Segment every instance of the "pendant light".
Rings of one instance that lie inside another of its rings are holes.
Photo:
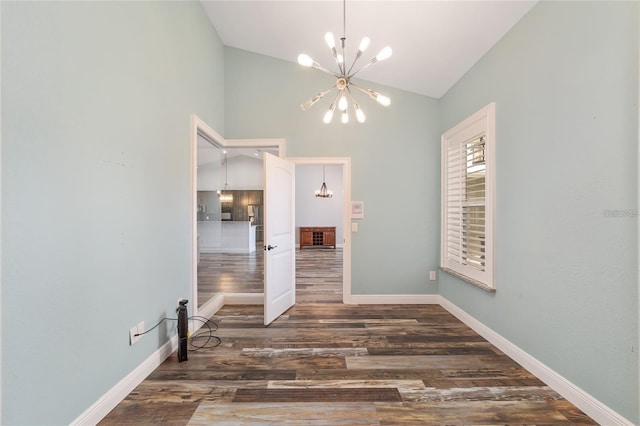
[[[223,203],[232,203],[233,201],[233,195],[230,191],[230,187],[227,181],[228,177],[228,160],[226,152],[225,153],[224,159],[225,169],[225,181],[223,189],[221,193],[220,194],[220,202]]]
[[[322,67],[309,56],[305,54],[298,55],[298,63],[303,66],[317,69],[333,76],[337,79],[335,84],[329,89],[319,92],[300,105],[303,111],[307,110],[326,95],[335,89],[339,89],[337,94],[323,118],[324,124],[329,124],[332,120],[336,107],[338,107],[341,117],[341,122],[345,124],[349,122],[348,108],[350,99],[358,123],[364,123],[367,118],[354,97],[351,88],[361,91],[384,106],[389,106],[391,102],[389,98],[370,89],[363,88],[355,84],[351,79],[357,74],[371,65],[390,57],[393,50],[387,46],[360,68],[352,72],[354,66],[369,45],[370,41],[368,37],[363,38],[351,66],[347,68],[345,47],[346,43],[346,0],[343,0],[343,35],[340,40],[341,54],[337,51],[334,37],[331,32],[325,33],[325,41],[331,50],[339,72],[332,72]]]
[[[325,177],[325,167],[323,164],[323,181],[320,190],[315,191],[315,197],[322,198],[330,198],[334,195],[332,191],[327,189]]]

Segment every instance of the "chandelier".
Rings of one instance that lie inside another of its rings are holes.
[[[327,189],[326,181],[325,176],[325,167],[323,164],[323,181],[320,190],[315,191],[315,197],[322,198],[331,198],[333,195],[332,191]]]
[[[367,36],[362,39],[355,57],[349,68],[347,66],[345,47],[346,43],[346,0],[343,0],[343,35],[340,39],[341,52],[337,51],[334,35],[330,32],[325,33],[325,41],[331,50],[339,71],[336,73],[323,68],[308,55],[302,53],[298,57],[298,63],[303,66],[317,69],[333,76],[338,80],[329,89],[319,92],[300,105],[303,111],[307,110],[326,95],[335,89],[338,89],[338,93],[323,118],[324,123],[329,124],[332,120],[336,106],[341,112],[341,120],[345,125],[349,120],[349,102],[350,100],[358,123],[364,123],[367,118],[355,99],[351,89],[356,89],[364,93],[384,106],[390,106],[390,98],[370,89],[363,88],[355,84],[351,79],[357,74],[375,63],[391,57],[392,49],[388,46],[382,49],[379,53],[363,66],[355,71],[352,71],[355,65],[369,45],[370,41]]]

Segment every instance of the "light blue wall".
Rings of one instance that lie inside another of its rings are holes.
[[[329,102],[322,101],[304,114],[298,104],[332,82],[324,75],[290,63],[223,46],[198,2],[5,2],[2,7],[2,380],[3,424],[68,424],[167,340],[171,325],[129,347],[127,329],[143,319],[148,326],[173,313],[176,299],[189,293],[189,114],[194,112],[227,138],[285,137],[289,156],[351,156],[353,200],[364,200],[366,216],[353,238],[353,294],[439,293],[631,420],[638,423],[638,369],[637,218],[606,218],[604,209],[637,209],[638,3],[540,3],[440,101],[390,88],[371,85],[393,99],[388,110],[365,98],[358,97],[369,118],[365,125],[322,124],[321,117]],[[429,284],[426,273],[437,266],[439,248],[439,134],[493,100],[497,105],[497,292],[492,296],[442,273],[437,284]]]
[[[366,123],[342,125],[336,114],[333,124],[325,125],[321,120],[331,100],[323,99],[307,112],[301,111],[299,105],[309,97],[333,84],[332,78],[318,71],[303,68],[295,63],[283,61],[225,46],[225,136],[229,138],[286,138],[288,157],[352,157],[352,199],[365,201],[365,218],[359,221],[359,232],[352,235],[352,294],[414,294],[437,293],[437,284],[428,281],[428,271],[436,268],[438,263],[439,218],[439,104],[437,100],[394,89],[372,85],[373,89],[391,96],[392,105],[387,109],[360,93],[354,93],[368,117]],[[324,42],[319,34],[318,44]]]
[[[190,189],[189,114],[196,113],[219,132],[224,132],[223,93],[223,47],[199,2],[2,2],[2,359],[2,424],[68,424],[165,342],[174,330],[170,323],[129,347],[128,328],[144,320],[148,328],[165,316],[175,316],[176,299],[190,293]]]
[[[496,101],[497,129],[496,294],[488,294],[443,273],[439,289],[443,296],[635,423],[640,421],[638,413],[638,217],[606,217],[605,210],[638,209],[638,2],[541,2],[442,98],[442,131],[446,130],[491,101]]]

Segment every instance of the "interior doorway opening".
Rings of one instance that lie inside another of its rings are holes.
[[[249,203],[249,196],[256,198],[258,189],[249,192],[246,181],[236,185],[235,190],[239,191],[236,195],[247,197],[246,211],[238,212],[247,214],[233,221],[233,210],[222,210],[221,196],[234,195],[231,191],[227,191],[230,176],[228,168],[231,163],[240,164],[243,168],[252,161],[261,162],[263,153],[271,153],[280,157],[285,156],[285,141],[281,139],[267,139],[233,140],[225,139],[194,114],[191,118],[191,218],[191,306],[194,315],[209,316],[216,312],[224,303],[229,303],[230,297],[225,298],[224,294],[199,291],[199,266],[202,252],[214,250],[222,241],[208,241],[209,247],[203,247],[202,232],[215,231],[216,226],[244,226],[239,222],[245,222],[247,227],[255,233],[257,226],[251,222],[260,219],[260,200],[256,199]],[[236,170],[237,175],[246,180],[247,174],[242,170]],[[223,218],[223,213],[232,216]],[[258,251],[254,241],[254,251]],[[225,206],[232,208],[230,204]]]
[[[349,224],[345,217],[349,203],[345,195],[345,164],[335,163],[335,159],[317,159],[313,158],[296,165],[295,216],[295,226],[296,264],[301,263],[296,269],[298,284],[310,290],[309,286],[315,282],[314,292],[306,292],[306,301],[315,294],[320,302],[343,302],[344,281],[349,277],[345,275],[346,239],[350,234]],[[264,251],[259,246],[254,253],[201,253],[199,269],[199,300],[207,300],[214,294],[223,294],[235,303],[259,303],[264,289]],[[330,244],[316,245],[304,245],[301,239],[302,230],[311,228],[316,230],[325,227],[332,230]],[[334,194],[330,199],[315,197],[315,193],[324,182]],[[332,164],[322,164],[327,160]],[[339,279],[339,288],[335,284]]]
[[[351,289],[351,159],[347,157],[288,157],[296,166],[296,212],[297,246],[300,247],[300,227],[335,227],[335,246],[341,253],[342,279],[342,293],[341,302],[344,303],[349,297]],[[330,222],[323,222],[321,218],[330,212],[329,207],[321,203],[327,199],[315,198],[315,191],[320,189],[323,183],[333,192],[332,200],[337,199],[340,211]],[[318,250],[319,254],[331,248],[306,248],[298,249],[299,257],[306,256],[306,261],[313,250]],[[310,177],[306,176],[302,178],[304,168],[309,169]],[[306,197],[306,203],[300,200],[301,195]],[[328,172],[331,170],[336,171],[333,175]],[[332,176],[337,180],[332,181]],[[306,185],[303,189],[302,185]]]
[[[229,291],[198,296],[198,261],[199,257],[198,234],[198,174],[199,144],[207,149],[214,148],[220,150],[238,148],[260,150],[275,149],[279,157],[286,158],[285,143],[284,139],[276,139],[226,140],[193,114],[191,143],[192,149],[192,225],[191,229],[192,237],[192,308],[195,315],[210,316],[225,304],[260,304],[264,295],[264,286],[261,293],[248,293],[244,290],[236,291],[230,287]],[[337,235],[336,247],[340,249],[342,268],[342,302],[349,298],[351,287],[351,228],[350,224],[351,184],[351,168],[350,157],[290,157],[286,159],[301,168],[308,167],[336,167],[342,170],[342,188],[335,186],[331,188],[334,192],[334,197],[341,197],[342,203],[342,214],[336,227],[342,229],[341,235]],[[299,247],[299,225],[296,223],[296,247]],[[258,246],[254,256],[264,255]],[[318,176],[316,184],[320,189],[322,177]],[[262,266],[256,266],[260,271]],[[330,180],[327,185],[332,186]],[[232,281],[234,277],[227,277]]]

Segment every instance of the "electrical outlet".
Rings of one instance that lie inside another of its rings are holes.
[[[129,333],[130,341],[130,345],[135,345],[142,336],[139,334],[144,333],[145,329],[145,325],[143,320],[135,326],[131,328],[130,329]]]
[[[137,325],[133,327],[132,327],[129,332],[130,341],[130,345],[134,345],[139,340],[140,336],[136,336],[137,333],[138,335],[138,327]]]
[[[429,271],[429,280],[431,281],[435,281],[436,279],[436,271]]]

